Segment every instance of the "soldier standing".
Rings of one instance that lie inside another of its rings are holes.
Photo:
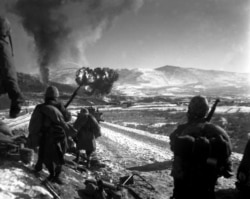
[[[24,101],[24,99],[19,87],[18,83],[16,70],[14,65],[13,56],[13,52],[11,34],[10,24],[7,18],[0,16],[0,94],[7,93],[11,101],[10,111],[9,112],[9,116],[12,118],[16,118],[21,110],[21,105]],[[9,39],[9,43],[7,39],[7,37]]]
[[[237,171],[237,179],[236,186],[240,193],[240,198],[245,199],[250,198],[250,137],[249,137],[244,151],[243,156]],[[250,134],[248,134],[249,136],[250,136]]]
[[[91,167],[90,166],[90,159],[91,155],[96,149],[96,138],[97,138],[102,135],[101,134],[100,127],[94,116],[92,116],[86,108],[82,108],[74,124],[74,127],[77,131],[77,138],[76,136],[77,143],[77,154],[76,161],[78,162],[79,160],[80,150],[84,150],[86,151],[87,163],[87,168]]]
[[[34,148],[39,147],[38,160],[35,166],[35,170],[38,172],[42,169],[42,165],[45,164],[50,174],[48,180],[55,182],[62,185],[62,181],[59,177],[62,170],[62,166],[64,163],[64,155],[66,151],[67,143],[67,135],[70,131],[69,125],[66,123],[71,119],[71,115],[65,108],[61,101],[58,100],[59,92],[57,88],[53,86],[49,86],[45,93],[45,102],[36,106],[30,120],[29,127],[29,132],[28,141],[30,148]]]
[[[187,118],[187,123],[178,126],[176,130],[170,135],[170,147],[174,154],[174,158],[172,172],[174,182],[173,199],[183,199],[187,198],[198,199],[202,198],[205,199],[215,199],[215,195],[214,191],[216,182],[218,177],[223,176],[227,178],[231,176],[231,167],[229,158],[232,150],[230,138],[222,128],[209,122],[205,118],[209,109],[208,103],[205,97],[201,96],[194,96],[191,100],[188,107]]]

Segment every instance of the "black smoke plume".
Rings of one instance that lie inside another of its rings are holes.
[[[39,65],[42,79],[44,83],[48,83],[49,79],[49,68],[60,66],[61,63],[70,61],[82,65],[90,65],[87,60],[85,53],[88,46],[91,45],[101,38],[103,31],[111,26],[113,22],[119,15],[125,11],[138,9],[142,4],[144,0],[61,0],[17,0],[13,5],[12,11],[18,16],[20,17],[22,25],[29,35],[33,37],[37,54],[37,61]]]
[[[37,60],[39,65],[42,79],[43,83],[48,83],[49,79],[49,68],[51,64],[56,64],[59,58],[61,49],[64,45],[70,32],[69,28],[65,26],[66,18],[61,14],[56,13],[56,11],[61,5],[61,0],[19,0],[15,5],[14,9],[15,13],[19,15],[21,19],[23,26],[29,35],[31,35],[34,39],[35,44],[38,56]]]

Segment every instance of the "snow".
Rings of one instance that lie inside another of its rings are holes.
[[[143,125],[142,123],[132,122],[123,122],[124,127],[125,126],[132,125],[136,127],[136,126]]]
[[[125,169],[129,166],[141,166],[154,163],[162,163],[171,162],[172,157],[172,153],[169,148],[169,138],[165,136],[150,133],[150,132],[140,130],[106,122],[102,122],[102,137],[97,140],[97,155],[102,153],[103,157],[102,162],[104,162],[106,166],[106,172],[123,174],[128,171]],[[7,161],[4,162],[0,161],[0,199],[29,198],[53,198],[51,194],[45,189],[34,175],[11,163]],[[158,187],[162,189],[162,197],[158,197],[157,199],[165,199],[166,192],[171,191],[171,187],[166,188],[168,185],[161,182],[170,183],[169,176],[167,169],[161,171],[156,169],[158,172],[145,172],[144,174],[154,182]],[[147,106],[139,105],[123,109],[128,111],[133,109],[140,110],[146,109],[173,110],[185,110],[186,107],[182,107],[171,104],[151,104]],[[5,118],[5,121],[13,128],[18,128],[29,123],[30,114],[26,114],[16,119],[11,119]],[[228,106],[217,107],[216,111],[228,113],[241,112],[250,112],[250,107]],[[232,159],[239,162],[242,158],[242,154],[234,153],[232,155]],[[79,111],[79,107],[72,106],[70,109],[74,117]],[[66,176],[71,182],[75,182],[79,181],[75,176]],[[219,179],[223,187],[226,184],[225,179]],[[157,123],[152,126],[158,127],[163,125],[166,123]],[[234,188],[234,181],[230,181],[229,188]],[[162,181],[158,181],[162,174]],[[108,145],[112,142],[114,146]],[[115,108],[122,109],[121,107],[113,107]],[[16,163],[20,165],[22,163]]]
[[[153,104],[145,104],[141,103],[143,104],[138,104],[125,108],[123,108],[119,106],[108,106],[104,108],[100,108],[100,111],[117,110],[128,110],[126,111],[135,110],[151,110],[170,111],[185,111],[187,110],[187,106],[183,105],[170,104],[166,103]],[[249,113],[250,111],[250,107],[248,106],[240,106],[234,105],[236,106],[217,106],[216,108],[216,112],[219,113],[238,113],[236,112]]]
[[[137,129],[126,127],[111,123],[105,122],[103,123],[109,126],[112,126],[117,128],[120,129],[133,133],[136,133],[137,134],[146,136],[150,138],[150,137],[152,138],[166,142],[166,146],[168,142],[169,144],[169,137],[161,135],[153,134],[149,133],[149,132]]]
[[[25,172],[23,169],[13,166],[11,162],[5,161],[0,167],[0,180],[1,178],[0,185],[0,198],[3,199],[12,199],[17,198],[17,194],[18,196],[19,194],[21,199],[21,195],[25,193],[26,197],[35,198],[41,198],[46,196],[48,198],[53,198],[53,197],[46,189],[41,186],[37,185],[35,185],[35,181],[37,181],[33,175],[33,174]]]
[[[152,125],[151,126],[151,127],[158,128],[162,127],[163,126],[167,124],[165,123],[156,123]],[[172,122],[170,123],[166,123],[169,124],[174,125],[177,123]]]
[[[250,112],[250,107],[246,106],[219,106],[216,108],[216,112],[229,113],[243,112],[248,113]]]
[[[137,156],[140,156],[140,158],[147,159],[148,157],[152,157],[155,161],[161,162],[166,160],[170,160],[172,158],[172,154],[169,150],[169,153],[166,149],[165,152],[162,148],[137,140],[134,139],[126,136],[120,135],[118,137],[117,133],[111,130],[106,128],[102,128],[102,134],[106,137],[120,145],[125,146],[127,147],[129,151],[136,152]]]

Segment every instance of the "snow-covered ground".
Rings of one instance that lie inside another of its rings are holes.
[[[172,158],[172,153],[169,149],[169,138],[166,136],[152,134],[148,132],[118,125],[106,122],[101,123],[102,129],[102,135],[97,141],[97,149],[96,154],[98,159],[105,165],[103,168],[93,169],[89,175],[95,175],[108,176],[116,180],[121,176],[131,174],[133,171],[138,173],[154,186],[157,191],[157,193],[142,186],[138,186],[135,190],[144,198],[161,199],[165,199],[172,194],[173,183],[170,174]],[[12,163],[12,162],[0,160],[0,199],[29,198],[52,198],[51,194],[42,186],[40,182],[30,171],[26,170],[21,162]],[[78,176],[71,179],[71,174],[65,171],[65,178],[71,180],[61,189],[62,193],[72,191],[75,199],[80,198],[76,196],[79,188],[74,184],[80,177],[84,179],[83,173]],[[16,119],[11,119],[5,118],[4,121],[8,123],[12,129],[20,128],[28,124],[30,116],[30,113],[22,116]],[[220,178],[217,188],[224,189],[234,189],[235,177],[231,179],[226,179]],[[243,156],[241,154],[233,153],[232,158],[236,164],[236,166]],[[218,107],[218,112],[220,111],[225,112],[229,110],[236,110],[238,107]],[[74,116],[79,112],[79,107],[69,107]],[[61,198],[69,199],[66,196]],[[79,180],[81,184],[84,181]],[[135,107],[139,108],[143,109],[143,107]],[[241,110],[249,110],[245,108]],[[164,108],[162,106],[158,108]],[[131,110],[129,107],[127,110]]]
[[[49,193],[47,189],[44,188],[34,176],[33,174],[26,171],[23,166],[23,163],[19,162],[13,164],[13,162],[6,161],[3,163],[1,163],[0,168],[0,198],[3,199],[29,198],[53,198],[53,196]]]

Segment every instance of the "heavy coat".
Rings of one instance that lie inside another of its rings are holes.
[[[90,114],[83,115],[79,114],[74,124],[74,127],[77,131],[77,149],[80,150],[85,150],[91,152],[95,151],[96,149],[96,138],[100,136],[101,136],[100,127],[98,123],[94,117]]]
[[[66,121],[69,120],[69,114],[66,110],[61,103],[54,100],[52,100],[43,104],[37,105],[31,117],[29,125],[29,130],[28,143],[31,148],[39,147],[37,146],[43,147],[42,155],[42,159],[45,164],[53,162],[57,164],[63,164],[64,160],[63,161],[63,156],[66,151],[67,144],[66,141],[66,134],[68,131],[69,127]]]
[[[243,156],[238,169],[237,174],[237,180],[238,180],[236,184],[238,189],[242,191],[243,193],[249,197],[250,195],[250,139],[249,139],[246,145]]]
[[[186,136],[191,136],[196,139],[200,137],[202,137],[206,138],[212,142],[214,147],[216,145],[215,140],[221,139],[221,145],[223,148],[223,143],[225,143],[224,150],[217,150],[220,152],[216,153],[210,152],[213,153],[209,155],[211,155],[218,159],[222,161],[226,159],[231,155],[232,149],[232,145],[229,137],[225,130],[218,126],[207,122],[195,122],[193,123],[188,123],[181,125],[179,125],[175,131],[170,135],[170,146],[172,151],[175,152],[176,144],[176,142],[179,137]],[[219,147],[221,146],[217,146],[215,147]]]
[[[209,199],[214,198],[214,187],[218,176],[222,176],[224,172],[224,169],[228,169],[228,164],[232,149],[231,143],[228,135],[223,129],[216,125],[207,122],[198,121],[194,122],[191,122],[178,126],[176,130],[170,135],[170,145],[171,149],[174,153],[174,159],[172,173],[175,185],[174,194],[177,199],[187,198],[187,196],[191,198],[205,198]]]
[[[16,101],[23,101],[23,97],[20,90],[18,83],[16,69],[14,63],[13,57],[10,48],[9,43],[2,37],[0,37],[0,94],[8,93],[10,99]]]

